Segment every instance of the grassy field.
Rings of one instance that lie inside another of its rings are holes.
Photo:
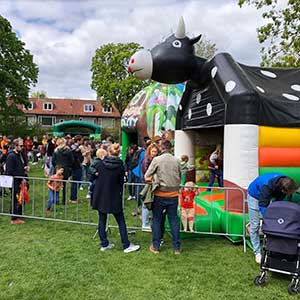
[[[0,216],[1,247],[0,266],[0,300],[6,300],[65,299],[69,300],[82,299],[113,299],[117,300],[138,299],[273,299],[300,299],[300,296],[288,296],[287,289],[290,277],[273,274],[269,275],[269,284],[262,289],[253,285],[253,278],[258,272],[258,267],[250,250],[245,254],[242,250],[242,245],[234,245],[224,238],[204,238],[186,239],[182,241],[184,253],[178,256],[173,255],[170,237],[166,235],[166,240],[159,255],[155,255],[149,252],[148,248],[150,243],[151,234],[138,231],[129,237],[133,242],[141,245],[141,250],[136,253],[124,254],[121,250],[120,238],[116,229],[112,229],[109,235],[109,239],[116,244],[116,248],[108,252],[99,251],[99,238],[92,239],[97,227],[87,225],[69,224],[54,222],[34,220],[27,220],[26,224],[19,226],[10,225],[8,217]],[[128,212],[128,223],[136,224],[136,218],[130,217]],[[35,176],[41,173],[40,168],[35,168],[31,174]],[[97,219],[96,214],[92,211],[92,218]],[[126,211],[130,212],[132,207],[128,207]]]

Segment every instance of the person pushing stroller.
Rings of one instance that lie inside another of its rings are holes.
[[[251,182],[248,188],[247,198],[248,204],[248,209],[250,225],[250,239],[253,246],[253,251],[255,255],[255,261],[260,264],[261,262],[261,254],[259,232],[260,222],[259,217],[260,211],[263,216],[267,207],[271,201],[285,200],[283,199],[290,196],[298,189],[297,183],[291,178],[280,173],[267,173],[259,176]]]

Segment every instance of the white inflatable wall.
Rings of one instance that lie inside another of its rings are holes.
[[[258,176],[258,145],[259,125],[242,124],[240,125],[234,124],[224,125],[224,180],[228,180],[246,189],[253,179]]]
[[[189,156],[189,164],[194,165],[195,163],[195,159],[194,138],[194,133],[193,131],[189,131],[175,130],[175,139],[174,154],[176,157],[180,159],[183,154],[184,156],[184,154]]]

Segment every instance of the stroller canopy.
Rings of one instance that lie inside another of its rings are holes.
[[[263,221],[262,230],[265,234],[269,234],[275,236],[284,237],[294,239],[300,239],[300,205],[292,202],[284,201],[275,201],[269,205],[266,211]]]

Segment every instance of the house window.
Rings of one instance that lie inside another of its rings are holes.
[[[102,113],[112,113],[112,107],[110,106],[106,106],[108,107],[103,107],[102,111],[104,112]]]
[[[93,105],[91,104],[84,104],[84,112],[93,112]]]
[[[105,128],[113,128],[115,125],[115,120],[112,118],[102,118],[102,127]]]
[[[98,120],[98,125],[101,126],[102,126],[102,119],[100,117]]]
[[[26,118],[28,126],[29,125],[34,125],[36,122],[36,116],[27,116]]]
[[[33,110],[34,105],[33,102],[30,102],[30,103],[27,108],[27,110]]]
[[[49,103],[47,102],[43,104],[43,110],[53,110],[53,103]]]
[[[52,126],[54,125],[56,121],[56,117],[48,116],[39,116],[39,123],[43,126]]]

